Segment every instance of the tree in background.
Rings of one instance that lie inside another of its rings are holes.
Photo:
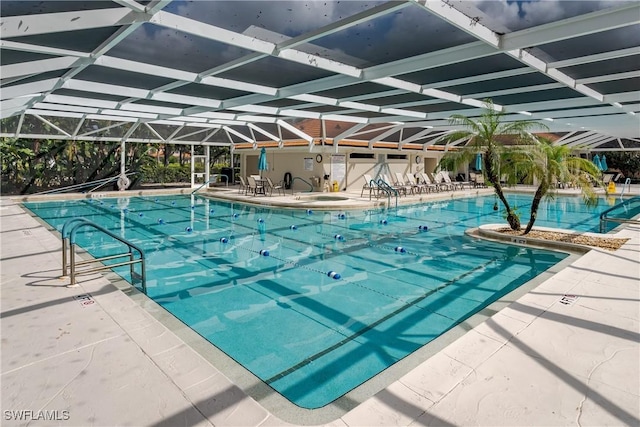
[[[529,234],[536,220],[539,206],[544,197],[554,198],[557,183],[570,183],[580,189],[585,202],[589,206],[595,206],[597,202],[597,197],[592,183],[600,181],[600,170],[589,160],[578,157],[571,156],[571,150],[565,146],[555,146],[545,139],[536,144],[521,150],[516,150],[512,152],[508,163],[506,163],[504,172],[509,176],[514,176],[519,173],[531,177],[538,185],[531,204],[529,221],[523,235]]]
[[[607,163],[610,169],[618,169],[626,178],[639,179],[640,177],[640,151],[617,151],[613,152],[600,153],[606,155],[607,159]]]
[[[83,183],[116,176],[120,173],[120,142],[96,142],[82,141],[14,139],[2,138],[0,142],[2,153],[2,193],[26,194]],[[138,172],[147,158],[147,144],[127,144],[126,169]]]
[[[500,178],[503,172],[500,167],[508,163],[511,151],[519,145],[535,145],[539,142],[531,132],[537,129],[542,130],[548,129],[545,125],[535,120],[528,120],[506,121],[504,112],[496,110],[491,100],[485,100],[486,108],[480,117],[472,118],[461,115],[453,115],[449,120],[450,124],[462,127],[462,129],[448,134],[441,138],[449,143],[467,139],[467,144],[458,150],[446,152],[438,166],[447,170],[457,170],[462,166],[471,163],[479,153],[483,156],[483,173],[486,183],[494,188],[494,192],[506,209],[506,218],[512,230],[520,230],[521,226],[517,212],[512,208],[505,197]],[[509,141],[509,145],[505,145],[504,141]]]

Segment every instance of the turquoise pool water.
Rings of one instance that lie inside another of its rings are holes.
[[[399,208],[395,211],[358,211],[334,212],[272,209],[218,201],[196,196],[167,196],[32,203],[25,206],[59,231],[67,220],[76,217],[88,218],[142,247],[147,256],[147,295],[295,404],[305,408],[318,408],[330,403],[483,308],[564,259],[564,254],[481,241],[464,235],[464,230],[481,224],[503,222],[501,213],[493,211],[494,197],[461,199]],[[537,224],[582,230],[597,230],[599,212],[609,207],[605,202],[595,209],[586,208],[577,198],[560,198],[541,207]],[[78,243],[96,257],[120,251],[118,244],[98,232],[87,230],[78,234]],[[510,196],[523,213],[528,208],[530,197]],[[129,280],[126,268],[117,272]],[[330,277],[329,272],[337,272],[341,278]]]

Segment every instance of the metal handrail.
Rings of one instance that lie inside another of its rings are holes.
[[[309,185],[310,188],[308,192],[313,192],[313,185],[304,179],[300,177],[294,177],[291,182],[291,188],[293,193],[293,183],[297,180],[299,180],[305,183],[305,184]]]
[[[213,180],[218,178],[218,176],[211,178],[205,182],[197,188],[190,193],[193,194],[200,190],[203,187],[208,184]],[[226,178],[227,178],[226,175],[220,175],[223,176]]]
[[[600,215],[600,223],[599,225],[600,233],[604,233],[606,223],[608,222],[623,223],[640,224],[639,220],[630,219],[626,218],[618,218],[614,217],[610,218],[608,217],[608,213],[619,208],[624,207],[632,203],[640,200],[640,195],[626,200],[604,211]]]
[[[398,198],[399,192],[394,188],[390,186],[387,182],[382,179],[378,179],[378,180],[374,182],[377,184],[379,188],[386,192],[388,197],[388,203],[387,205],[389,208],[390,204],[390,200],[391,194],[395,194],[395,206],[397,210],[398,202]]]
[[[130,265],[130,270],[132,285],[136,274],[134,270],[134,264],[141,263],[141,269],[140,280],[143,293],[147,294],[146,283],[145,253],[136,245],[85,218],[78,217],[69,220],[63,225],[62,232],[62,276],[67,276],[67,266],[69,266],[70,285],[74,287],[76,276],[127,265]],[[127,246],[129,250],[125,253],[76,262],[75,257],[75,236],[78,230],[83,227],[91,227],[111,237]],[[96,267],[76,272],[76,266],[120,258],[129,256],[129,261]],[[67,238],[69,241],[69,260],[67,263]],[[133,250],[138,252],[139,258],[135,258]]]
[[[631,179],[630,178],[626,178],[625,183],[623,184],[621,192],[619,197],[621,201],[622,200],[625,189],[626,188],[627,188],[629,192],[630,190]]]

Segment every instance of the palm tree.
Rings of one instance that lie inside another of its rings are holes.
[[[593,206],[597,204],[597,197],[592,183],[600,181],[600,171],[591,161],[578,157],[571,156],[571,150],[565,146],[554,146],[548,140],[543,140],[537,145],[512,156],[510,166],[533,178],[538,184],[530,210],[530,218],[523,235],[529,234],[537,218],[537,213],[541,200],[546,196],[551,198],[556,194],[553,190],[558,182],[570,182],[579,187],[587,206]]]
[[[439,139],[449,142],[455,142],[467,139],[467,145],[458,150],[447,152],[440,161],[440,167],[456,170],[461,166],[468,164],[480,153],[483,157],[483,173],[487,184],[492,186],[496,195],[505,207],[507,221],[512,230],[520,230],[520,220],[515,210],[509,205],[500,182],[501,167],[509,158],[513,148],[504,144],[503,140],[507,139],[512,142],[515,147],[522,144],[533,145],[537,143],[537,138],[530,133],[537,128],[541,130],[548,129],[545,125],[535,120],[504,121],[505,113],[497,109],[489,98],[485,102],[485,110],[479,118],[471,118],[461,115],[452,115],[449,120],[450,124],[463,127],[461,129],[450,133]]]

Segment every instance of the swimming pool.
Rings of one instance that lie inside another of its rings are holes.
[[[391,211],[330,211],[281,210],[217,201],[198,196],[167,196],[32,203],[24,205],[59,231],[68,219],[83,216],[141,246],[147,254],[147,295],[296,405],[305,408],[322,408],[483,308],[564,259],[564,254],[487,242],[464,236],[464,230],[481,224],[505,221],[493,209],[493,197],[462,199],[404,207]],[[588,209],[577,198],[559,198],[554,205],[542,205],[537,224],[582,230],[596,229],[598,214],[609,205]],[[78,243],[95,256],[105,256],[117,250],[116,244],[99,233],[88,230],[78,234]],[[508,196],[524,213],[530,201],[529,196]],[[128,280],[127,269],[118,272]]]

